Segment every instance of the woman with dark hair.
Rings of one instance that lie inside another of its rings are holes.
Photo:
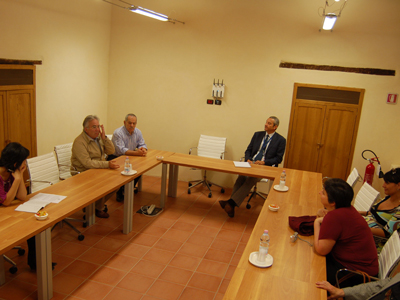
[[[384,182],[383,187],[384,191],[387,196],[376,204],[372,206],[368,212],[360,212],[364,217],[374,236],[376,236],[375,241],[377,248],[379,254],[386,240],[378,237],[389,238],[392,233],[400,228],[400,168],[396,168],[386,173],[383,178]]]
[[[372,233],[364,219],[351,204],[354,194],[353,190],[350,185],[342,179],[332,178],[324,182],[323,189],[320,193],[321,202],[327,211],[325,217],[318,217],[314,222],[314,248],[317,253],[321,255],[326,255],[327,273],[327,281],[334,285],[336,282],[336,271],[343,268],[362,271],[372,276],[378,275],[378,258]],[[357,282],[351,282],[350,285],[354,285]]]
[[[27,195],[27,191],[23,181],[23,174],[26,169],[26,160],[29,155],[29,150],[24,147],[18,143],[10,143],[2,150],[0,160],[0,205],[8,206],[14,199],[25,200]]]
[[[23,174],[26,169],[26,160],[29,155],[29,150],[24,147],[20,144],[15,142],[9,144],[2,150],[0,160],[0,206],[2,205],[6,206],[10,205],[12,201],[16,199],[24,201],[27,195],[27,191],[23,179]],[[27,240],[28,246],[28,264],[33,271],[36,267],[35,236]],[[57,264],[53,263],[53,268]]]

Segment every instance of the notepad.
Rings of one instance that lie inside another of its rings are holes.
[[[233,162],[236,168],[237,167],[249,168],[251,167],[250,163],[246,162],[234,161]]]

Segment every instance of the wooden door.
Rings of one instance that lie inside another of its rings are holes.
[[[285,162],[285,166],[295,169],[315,172],[317,171],[319,150],[316,146],[321,141],[323,129],[321,125],[323,123],[326,107],[323,105],[317,105],[311,102],[304,101],[306,102],[297,102],[295,105],[295,111],[296,113],[293,120],[293,124],[289,142],[291,146],[287,162]]]
[[[5,136],[5,122],[6,112],[5,114],[6,106],[6,101],[5,103],[6,93],[1,91],[0,92],[0,110],[1,108],[0,117],[0,153],[7,144],[7,142]]]
[[[31,156],[36,156],[36,139],[32,138],[36,135],[36,125],[34,114],[35,108],[33,98],[33,90],[16,90],[14,91],[8,91],[6,100],[7,114],[6,140],[18,142],[30,150]]]
[[[355,145],[362,105],[364,90],[358,89],[300,84],[295,84],[287,145],[284,165],[288,168],[309,171],[320,172],[325,177],[333,177],[346,179],[350,171]]]
[[[323,134],[320,147],[321,150],[318,159],[318,165],[317,170],[325,176],[346,179],[348,175],[348,170],[351,168],[352,148],[353,139],[354,135],[358,109],[347,105],[328,104],[325,114],[323,128]]]

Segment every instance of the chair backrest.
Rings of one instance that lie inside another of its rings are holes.
[[[381,194],[377,191],[371,186],[366,182],[365,182],[357,194],[354,203],[354,207],[355,207],[357,211],[368,211],[372,205],[376,200],[379,196]]]
[[[52,184],[59,182],[59,173],[57,163],[53,152],[47,154],[27,159],[27,165],[29,173],[30,179],[30,188],[31,194],[46,187]]]
[[[58,164],[60,179],[65,179],[71,177],[70,167],[71,165],[72,147],[73,143],[66,143],[68,144],[59,145],[54,147],[54,149],[56,156]]]
[[[226,138],[210,136],[205,135],[201,135],[199,141],[198,145],[197,154],[198,156],[214,158],[223,159],[224,157],[225,148],[226,142]]]
[[[354,188],[355,185],[360,177],[358,170],[355,167],[349,175],[347,179],[347,183],[352,187]]]
[[[387,278],[398,264],[400,260],[400,239],[398,231],[395,231],[387,241],[383,247],[380,253],[379,258],[379,279],[383,279]]]

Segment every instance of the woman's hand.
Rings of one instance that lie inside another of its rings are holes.
[[[324,217],[328,212],[325,208],[323,209],[319,209],[317,212],[317,217]]]

